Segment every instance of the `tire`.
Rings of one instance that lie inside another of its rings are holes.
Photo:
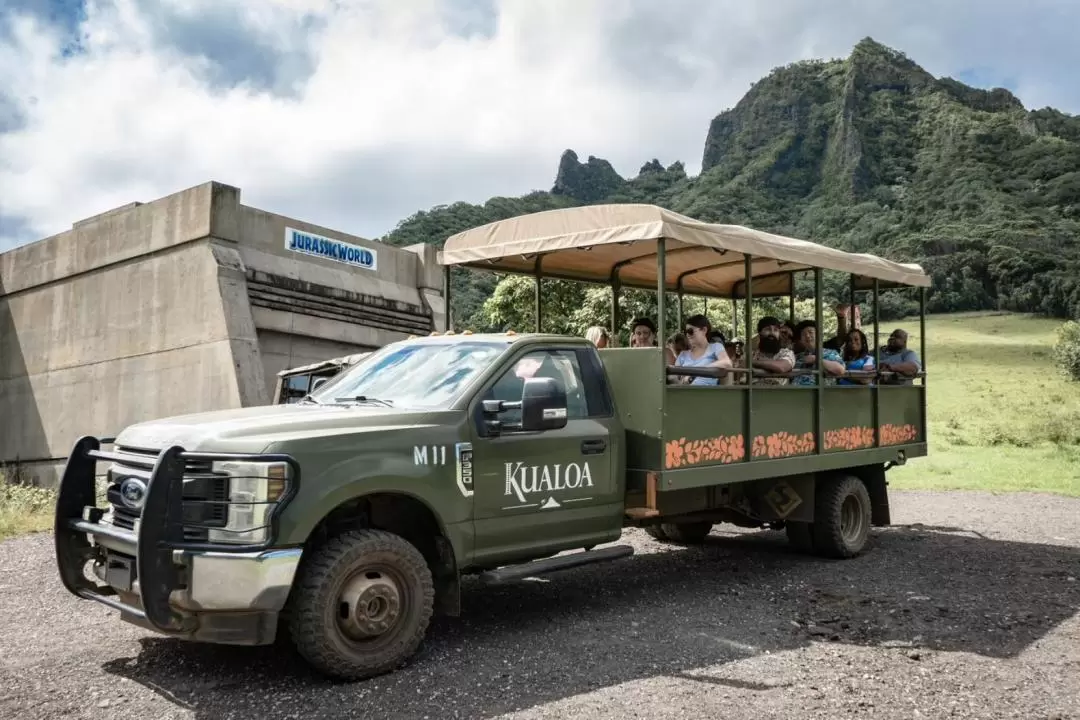
[[[797,551],[805,553],[813,553],[815,549],[814,546],[814,523],[798,522],[790,521],[785,524],[785,530],[789,544]]]
[[[839,475],[820,479],[815,490],[815,514],[812,532],[816,552],[822,556],[836,558],[851,558],[861,553],[868,543],[871,524],[871,501],[866,486],[857,476]]]
[[[709,534],[713,526],[713,522],[694,522],[690,523],[663,523],[661,527],[663,533],[669,541],[684,545],[701,544]]]
[[[659,524],[655,524],[651,525],[643,526],[644,531],[655,540],[663,542],[667,541],[668,539],[663,530],[662,526]]]
[[[298,653],[319,672],[338,680],[359,680],[390,672],[406,662],[421,644],[433,613],[434,587],[430,571],[424,558],[416,548],[401,537],[385,531],[364,529],[338,535],[316,551],[301,569],[295,586],[288,630]]]

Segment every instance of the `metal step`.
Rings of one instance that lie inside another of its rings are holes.
[[[589,564],[614,560],[632,555],[635,549],[628,545],[618,545],[597,550],[585,551],[520,564],[506,566],[480,573],[480,581],[489,584],[497,584],[546,574]]]

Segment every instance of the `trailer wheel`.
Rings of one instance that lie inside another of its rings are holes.
[[[860,478],[849,475],[836,475],[820,479],[815,491],[815,515],[812,531],[815,549],[819,555],[837,558],[851,558],[862,552],[868,542],[871,523],[871,501],[866,487]]]
[[[290,616],[290,635],[299,654],[318,671],[335,679],[358,680],[392,671],[409,659],[419,646],[425,634],[433,612],[434,590],[431,573],[421,553],[411,544],[399,536],[385,531],[365,529],[342,533],[317,550],[300,571],[295,587]]]
[[[799,552],[808,553],[814,552],[814,528],[813,523],[789,521],[785,523],[785,529],[788,541],[791,546]]]
[[[701,522],[677,523],[664,523],[660,526],[667,540],[680,544],[701,544],[709,534],[713,526],[712,522],[703,521]]]

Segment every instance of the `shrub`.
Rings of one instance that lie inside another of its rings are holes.
[[[9,471],[6,478],[4,471],[0,468],[0,540],[27,533],[43,531],[51,528],[56,496],[55,491],[16,482],[11,480],[18,475]]]
[[[1053,356],[1056,366],[1073,381],[1080,381],[1080,323],[1068,321],[1058,329],[1056,343],[1054,347]]]

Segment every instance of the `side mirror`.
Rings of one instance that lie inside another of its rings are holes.
[[[522,413],[521,420],[523,431],[543,431],[563,428],[567,423],[567,405],[565,388],[557,379],[544,377],[542,378],[530,378],[525,381],[522,394],[521,409]]]
[[[327,382],[330,378],[326,377],[322,377],[316,379],[312,384],[311,388],[311,392],[314,392]]]

